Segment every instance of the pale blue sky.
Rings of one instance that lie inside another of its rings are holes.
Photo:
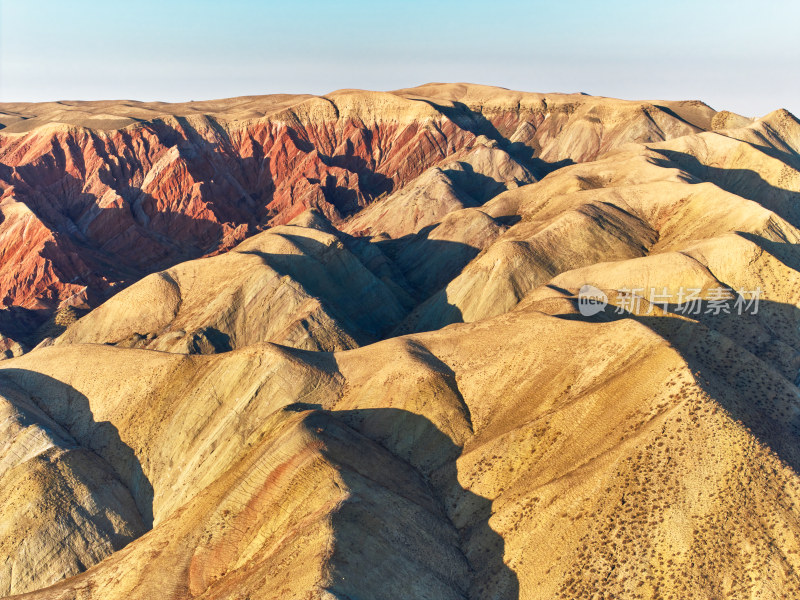
[[[795,0],[634,2],[630,1],[444,1],[369,2],[352,0],[279,2],[235,0],[103,0],[0,0],[0,101],[76,99],[131,99],[176,101],[283,92],[320,94],[346,87],[389,90],[435,81],[467,81],[537,92],[581,92],[634,99],[702,99],[714,107],[756,116],[782,106],[800,115],[800,2]]]

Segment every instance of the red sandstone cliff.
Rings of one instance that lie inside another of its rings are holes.
[[[60,306],[93,306],[126,284],[183,260],[227,250],[246,237],[271,226],[287,222],[309,207],[317,207],[334,222],[397,190],[433,166],[466,156],[481,135],[488,137],[534,173],[543,174],[556,163],[591,159],[627,141],[654,141],[703,129],[713,111],[690,103],[675,103],[672,108],[632,102],[608,104],[604,99],[581,96],[522,94],[494,88],[433,85],[394,93],[343,91],[324,97],[303,97],[260,118],[237,119],[218,108],[209,114],[167,114],[118,129],[94,129],[60,120],[17,133],[0,133],[0,305],[38,311],[40,321]],[[37,105],[13,106],[18,113],[36,113]],[[9,312],[3,310],[0,333],[8,326]],[[105,112],[109,103],[98,103]]]

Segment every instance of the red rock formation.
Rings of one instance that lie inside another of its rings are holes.
[[[569,125],[574,110],[560,112],[537,95],[525,95],[527,104],[505,98],[518,93],[492,90],[492,101],[452,102],[419,98],[422,88],[401,93],[339,92],[328,97],[304,99],[263,119],[232,121],[216,116],[168,116],[106,132],[73,125],[48,124],[24,133],[0,134],[0,306],[52,311],[60,305],[94,305],[127,283],[186,259],[224,251],[261,229],[287,222],[310,207],[316,207],[334,221],[399,188],[431,166],[466,155],[482,133],[496,140],[526,162],[549,141],[546,154],[554,160],[568,156],[551,143]],[[672,119],[672,127],[646,127],[654,119],[642,116],[643,129],[602,141],[595,151],[642,135],[656,139],[690,132],[692,127],[666,113],[658,113],[661,120]],[[581,148],[577,160],[593,158],[591,149]],[[602,103],[602,99],[583,99],[587,103]]]

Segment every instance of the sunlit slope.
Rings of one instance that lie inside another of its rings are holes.
[[[93,446],[129,487],[135,475],[102,441],[110,421],[123,444],[132,449],[152,489],[153,530],[92,569],[43,594],[66,598],[90,588],[103,597],[143,597],[154,587],[209,597],[281,589],[286,596],[414,597],[401,573],[411,574],[430,597],[577,597],[599,586],[611,593],[648,598],[667,589],[685,597],[735,590],[739,597],[770,597],[769,590],[791,595],[799,583],[794,574],[798,536],[794,505],[798,491],[796,437],[797,389],[761,360],[704,327],[662,315],[660,326],[628,319],[603,323],[564,318],[571,303],[564,300],[558,317],[527,308],[487,321],[385,342],[333,355],[258,346],[206,358],[81,345],[45,349],[3,364],[1,375],[23,389],[39,389],[37,402],[71,427],[80,443]],[[87,402],[93,423],[69,422],[73,402]]]
[[[770,600],[800,597],[800,251],[800,122],[783,110],[752,121],[696,103],[631,103],[591,97],[526,94],[477,86],[435,84],[389,94],[343,91],[277,109],[298,123],[312,123],[336,105],[339,119],[409,123],[441,115],[476,139],[433,165],[417,161],[403,188],[375,198],[348,217],[314,206],[215,255],[178,263],[137,281],[28,353],[0,363],[0,514],[13,516],[0,526],[0,592],[41,599],[178,598],[417,599],[734,598]],[[584,285],[605,298],[606,307],[586,312]],[[689,290],[698,298],[694,310],[686,310]]]

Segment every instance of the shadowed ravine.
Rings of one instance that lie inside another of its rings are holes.
[[[31,399],[40,410],[66,430],[82,447],[96,454],[109,464],[121,482],[125,485],[135,502],[145,526],[149,529],[153,527],[153,488],[143,469],[139,459],[132,448],[121,440],[117,427],[107,421],[96,422],[88,398],[70,385],[34,371],[15,369],[5,369],[0,372],[0,383],[5,379],[27,391]]]
[[[473,599],[517,600],[520,588],[515,573],[504,564],[504,543],[502,537],[491,529],[488,523],[493,502],[460,487],[455,462],[462,450],[425,417],[405,410],[389,408],[324,411],[316,404],[295,403],[282,409],[290,413],[302,413],[302,426],[322,442],[322,454],[335,465],[349,496],[331,515],[332,547],[329,553],[329,574],[324,585],[337,599],[370,598],[377,600],[397,598],[396,590],[404,590],[402,598]],[[87,398],[69,385],[36,372],[19,369],[3,369],[0,382],[26,390],[42,412],[69,431],[81,445],[107,462],[130,492],[149,530],[152,526],[154,491],[135,452],[121,440],[116,427],[108,422],[96,422]],[[390,466],[391,471],[370,474],[371,453],[386,456],[374,458]],[[417,481],[405,489],[390,483],[394,481]],[[364,467],[345,457],[361,453]],[[99,523],[112,535],[116,532],[110,522]],[[424,530],[427,521],[437,525],[431,531]],[[234,529],[229,543],[235,544],[238,537]],[[215,545],[225,547],[225,539],[215,539]],[[403,571],[410,565],[418,565],[413,572]],[[312,360],[315,353],[298,353]],[[119,551],[125,545],[118,542],[114,549]],[[454,518],[463,524],[459,528],[453,524]]]
[[[430,565],[431,573],[443,568],[446,559],[454,563],[443,572],[450,572],[450,578],[441,573],[426,581],[427,573],[419,572],[398,573],[397,567],[402,567],[405,541],[392,536],[387,527],[380,524],[369,524],[371,516],[363,507],[357,496],[351,501],[346,501],[333,516],[332,524],[336,538],[331,559],[332,573],[331,591],[341,598],[362,598],[357,589],[363,585],[371,589],[375,600],[389,599],[397,596],[375,593],[384,581],[389,589],[402,588],[402,577],[408,577],[407,598],[446,597],[436,595],[435,591],[442,583],[441,579],[458,592],[453,598],[512,600],[519,598],[519,584],[515,573],[503,563],[505,542],[489,525],[492,501],[460,487],[455,462],[462,450],[424,416],[399,409],[365,409],[324,411],[317,405],[299,403],[287,406],[285,410],[306,412],[305,425],[313,429],[325,428],[328,420],[332,418],[372,439],[391,452],[394,446],[407,444],[408,440],[399,439],[396,434],[398,423],[415,440],[416,452],[430,451],[430,455],[441,457],[435,464],[421,465],[408,462],[394,454],[396,460],[415,469],[427,488],[433,503],[428,509],[445,517],[453,530],[451,552],[457,557],[461,555],[466,562],[467,570],[457,577],[459,558],[437,556],[436,547],[418,547],[417,559]],[[364,482],[347,479],[355,474],[343,468],[344,482],[356,491]],[[457,528],[451,523],[454,515],[460,512],[468,513],[465,526]],[[398,515],[387,507],[380,514],[387,519],[395,519]],[[387,546],[395,549],[395,556],[385,553]],[[405,525],[411,530],[419,524],[410,522]]]

